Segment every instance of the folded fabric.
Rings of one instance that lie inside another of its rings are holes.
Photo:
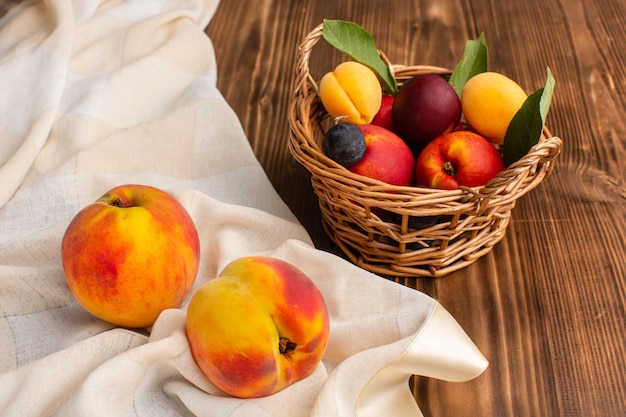
[[[203,31],[218,5],[218,0],[145,0],[74,2],[69,0],[23,1],[0,20],[0,240],[0,415],[7,416],[349,416],[421,416],[407,383],[411,374],[462,382],[480,375],[488,362],[456,322],[437,301],[421,293],[362,270],[340,258],[315,249],[304,229],[275,192],[250,148],[239,122],[215,86],[217,76],[213,46]],[[312,375],[272,396],[246,400],[229,397],[210,383],[192,360],[184,331],[187,299],[181,307],[164,311],[152,328],[134,331],[113,326],[90,315],[74,299],[65,281],[60,258],[60,243],[66,227],[77,212],[112,187],[127,183],[142,183],[168,190],[186,207],[198,228],[202,250],[200,270],[193,290],[214,277],[232,259],[256,253],[291,261],[313,279],[327,301],[331,322],[331,336],[326,355]]]

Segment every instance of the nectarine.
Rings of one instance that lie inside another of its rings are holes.
[[[365,138],[366,148],[365,153],[359,162],[349,168],[351,172],[381,181],[391,185],[404,186],[408,186],[412,185],[414,177],[415,158],[412,152],[406,143],[398,136],[394,133],[382,127],[370,124],[358,125]]]
[[[395,96],[388,94],[383,94],[381,104],[379,110],[372,120],[371,124],[383,127],[395,133],[395,129],[393,124],[392,113],[392,109],[395,98]]]
[[[469,131],[455,131],[435,139],[424,148],[419,155],[416,164],[416,183],[420,185],[441,189],[456,189],[460,186],[474,187],[484,185],[506,167],[500,154],[490,142],[481,136]]]

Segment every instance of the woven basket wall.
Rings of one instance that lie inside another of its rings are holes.
[[[305,37],[298,50],[295,88],[289,110],[290,137],[289,148],[294,158],[310,171],[313,188],[319,199],[324,230],[353,263],[367,270],[387,277],[440,277],[471,264],[487,253],[503,238],[517,199],[537,186],[552,171],[555,157],[559,154],[562,142],[545,129],[541,140],[525,156],[505,170],[483,187],[466,188],[450,191],[416,187],[398,187],[355,174],[326,157],[320,148],[325,131],[332,123],[319,98],[317,84],[309,72],[309,59],[312,49],[322,35],[321,24]],[[405,80],[418,74],[431,73],[450,76],[451,70],[439,67],[390,65],[394,76],[400,85]]]

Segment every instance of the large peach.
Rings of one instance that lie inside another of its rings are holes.
[[[68,285],[74,296],[85,309],[97,317],[115,324],[133,328],[151,326],[163,309],[179,307],[190,291],[195,280],[199,265],[200,249],[198,234],[192,219],[182,205],[171,195],[162,190],[144,185],[130,184],[113,188],[93,203],[80,210],[69,224],[62,239],[61,253],[62,263]]]
[[[469,131],[454,131],[433,140],[420,152],[416,164],[416,183],[420,185],[441,189],[457,189],[461,186],[471,187],[484,185],[505,168],[502,156],[489,141],[481,136]]]
[[[327,112],[334,118],[339,118],[344,122],[359,124],[370,123],[380,108],[382,99],[382,89],[377,77],[373,71],[363,64],[353,61],[348,61],[338,65],[335,70],[324,75],[319,84],[319,96]]]
[[[275,393],[311,374],[323,357],[327,346],[329,334],[329,318],[324,298],[312,280],[290,263],[276,258],[259,256],[249,256],[236,259],[222,270],[217,278],[203,284],[193,296],[188,306],[186,332],[193,358],[201,370],[212,383],[230,395],[242,398],[262,397]]]
[[[357,125],[365,137],[366,147],[365,154],[358,162],[349,168],[351,172],[382,181],[391,185],[406,186],[412,185],[414,176],[415,159],[413,153],[405,142],[398,136],[392,132],[382,127],[369,124]]]
[[[498,144],[503,144],[507,129],[513,117],[522,106],[527,97],[525,91],[514,81],[502,74],[495,72],[484,72],[476,75],[468,80],[462,89],[461,98],[462,110],[467,123],[478,133],[492,142]]]

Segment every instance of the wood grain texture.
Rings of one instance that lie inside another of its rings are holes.
[[[505,238],[490,253],[469,267],[439,279],[397,279],[400,283],[420,290],[436,298],[454,315],[491,363],[485,374],[469,382],[452,383],[417,377],[412,383],[414,393],[426,416],[626,416],[626,194],[624,162],[626,155],[626,4],[621,0],[537,0],[515,1],[469,0],[366,0],[311,2],[290,0],[222,1],[206,32],[215,44],[219,72],[218,87],[238,115],[253,149],[275,188],[309,232],[318,248],[339,253],[321,229],[320,214],[307,171],[293,160],[287,149],[288,134],[287,107],[291,96],[296,48],[306,34],[325,18],[355,20],[372,33],[378,45],[395,64],[429,64],[453,68],[463,51],[466,41],[484,32],[490,52],[490,67],[517,80],[529,92],[544,85],[547,65],[553,72],[557,82],[548,124],[553,133],[564,139],[564,146],[553,173],[537,188],[519,200]],[[320,76],[343,58],[331,49],[320,46],[311,60],[311,72]]]

